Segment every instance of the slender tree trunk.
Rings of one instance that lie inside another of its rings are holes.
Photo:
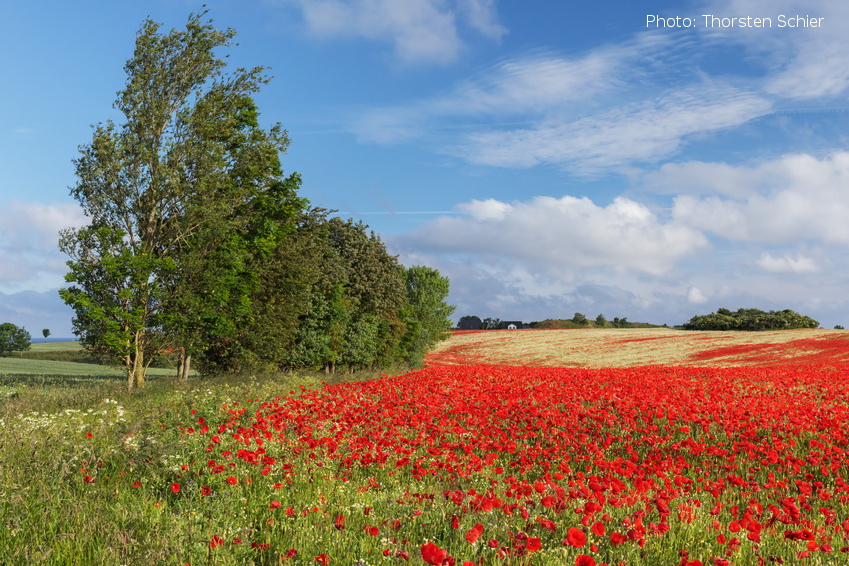
[[[183,374],[183,370],[185,355],[185,348],[181,348],[178,355],[177,374],[178,379],[182,380]]]
[[[132,371],[129,376],[128,381],[128,388],[131,390],[135,388],[140,389],[144,387],[145,373],[143,345],[143,341],[142,332],[137,332],[135,339],[135,355],[133,359]]]
[[[190,368],[191,360],[191,355],[185,355],[185,359],[183,363],[181,379],[184,382],[188,380]]]

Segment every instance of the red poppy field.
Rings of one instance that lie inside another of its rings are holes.
[[[96,501],[112,494],[117,504],[137,506],[167,541],[160,564],[304,564],[607,565],[849,564],[849,395],[844,358],[849,342],[833,334],[820,345],[785,342],[767,347],[706,352],[705,357],[745,356],[745,366],[719,367],[661,365],[611,368],[537,367],[479,364],[472,359],[433,364],[421,371],[379,379],[220,402],[220,395],[187,395],[169,423],[163,412],[145,445],[124,446],[120,453],[107,455],[97,436],[110,434],[104,426],[78,440],[105,454],[100,461],[87,461],[63,480],[79,502]],[[86,546],[77,538],[49,535],[56,556],[80,554]],[[144,563],[155,551],[139,543],[113,562],[100,558],[88,563]],[[142,431],[124,434],[129,445]],[[7,531],[0,544],[14,542]],[[766,352],[771,361],[753,358]],[[128,538],[137,533],[124,524]]]

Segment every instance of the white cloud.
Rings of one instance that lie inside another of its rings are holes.
[[[499,23],[494,3],[487,0],[462,0],[456,7],[443,0],[405,0],[401,2],[394,0],[295,0],[300,7],[310,32],[319,37],[326,38],[336,37],[351,38],[360,37],[365,39],[391,42],[399,59],[407,63],[420,63],[425,62],[448,63],[456,58],[462,46],[457,29],[458,18],[468,22],[470,27],[497,41],[507,30]]]
[[[676,154],[688,136],[736,126],[771,112],[771,104],[766,100],[750,93],[726,86],[702,85],[696,88],[674,91],[659,99],[630,104],[598,114],[568,122],[548,121],[533,128],[509,131],[494,131],[469,135],[464,151],[471,162],[498,166],[529,167],[540,164],[569,164],[581,171],[590,173],[605,168],[626,166],[636,162],[652,162]]]
[[[673,218],[678,222],[729,240],[753,242],[786,243],[816,240],[826,244],[849,245],[849,191],[849,152],[840,151],[823,158],[802,154],[789,155],[754,166],[737,166],[692,162],[664,168],[650,176],[651,184],[668,188],[677,181],[685,194],[696,188],[701,191],[714,191],[721,194],[696,195],[684,194],[674,199]],[[697,174],[702,177],[692,185],[686,184],[686,178]],[[727,183],[720,189],[714,182],[704,181],[715,177]]]
[[[702,30],[709,40],[741,45],[748,51],[749,57],[757,58],[767,71],[763,85],[766,92],[791,101],[839,96],[849,90],[849,70],[845,63],[849,50],[849,37],[846,33],[845,22],[849,21],[849,3],[839,0],[717,0],[705,3],[704,13],[731,16],[771,17],[773,28],[757,30],[707,28]],[[823,19],[820,27],[779,28],[779,14],[784,14],[785,18],[799,16]]]
[[[773,257],[769,252],[764,252],[756,262],[757,265],[766,271],[774,273],[816,273],[820,271],[819,267],[813,259],[799,254],[794,258],[786,254],[781,257]]]
[[[447,94],[401,106],[375,109],[364,113],[353,122],[352,129],[361,141],[377,143],[397,143],[427,134],[441,120],[468,120],[471,128],[478,119],[486,120],[492,117],[519,119],[529,114],[543,116],[554,111],[562,111],[568,103],[584,103],[607,90],[616,82],[615,71],[638,52],[644,54],[648,47],[635,46],[633,51],[622,47],[598,50],[579,58],[568,58],[547,54],[538,54],[507,60],[459,84]]]
[[[567,281],[583,268],[591,267],[656,275],[669,272],[677,261],[707,247],[707,240],[701,233],[685,226],[662,222],[645,206],[621,196],[605,207],[598,206],[588,199],[565,196],[559,199],[540,196],[528,201],[505,203],[493,199],[465,203],[457,206],[457,210],[466,213],[462,216],[438,218],[402,238],[410,247],[444,253],[468,254],[478,257],[503,258],[514,266],[523,266],[533,272],[544,272]]]
[[[364,113],[352,123],[352,130],[362,142],[397,143],[422,137],[442,147],[442,151],[478,164],[506,167],[531,167],[541,164],[558,164],[589,176],[608,168],[627,168],[637,163],[654,162],[676,154],[691,138],[744,124],[774,111],[772,101],[756,90],[689,70],[683,73],[677,59],[694,47],[669,35],[645,32],[627,42],[605,45],[573,57],[541,54],[510,59],[458,84],[449,93],[401,106],[375,109]],[[663,87],[674,77],[674,86]]]
[[[690,303],[695,304],[703,304],[707,302],[708,298],[699,288],[695,287],[691,287],[688,291],[687,295],[687,299]]]
[[[458,0],[458,9],[470,26],[477,30],[481,33],[495,40],[500,40],[508,31],[506,27],[499,23],[494,0]]]
[[[49,204],[14,201],[0,208],[0,292],[14,292],[26,290],[44,290],[57,287],[61,284],[66,271],[65,258],[58,250],[59,231],[65,228],[84,225],[86,221],[81,209],[76,203],[57,203]]]

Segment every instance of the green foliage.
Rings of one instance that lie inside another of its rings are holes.
[[[49,337],[50,333],[50,330],[46,328],[42,330],[43,337],[44,337],[46,343],[46,339]]]
[[[457,307],[447,304],[446,300],[449,293],[449,279],[441,276],[438,270],[423,266],[414,266],[403,270],[406,282],[406,299],[411,309],[412,317],[420,323],[425,340],[429,346],[450,336],[447,332],[453,326],[450,319]]]
[[[571,320],[576,324],[580,326],[587,326],[589,321],[583,313],[576,312]]]
[[[603,327],[605,326],[607,321],[606,320],[603,314],[599,314],[596,318],[595,321],[598,327]]]
[[[457,328],[462,328],[464,322],[468,322],[472,323],[473,329],[482,329],[482,322],[480,318],[476,316],[471,315],[467,315],[461,317],[458,321]]]
[[[837,330],[843,330],[844,328],[843,326],[839,325],[835,325],[834,329]]]
[[[159,34],[159,24],[146,20],[137,35],[134,56],[126,63],[127,82],[114,105],[123,117],[123,124],[108,122],[95,127],[91,143],[80,147],[81,156],[74,161],[78,182],[70,192],[80,203],[92,224],[63,232],[60,247],[70,258],[66,280],[70,285],[59,293],[75,311],[74,330],[88,350],[99,352],[126,368],[130,388],[142,386],[150,360],[169,348],[202,351],[214,342],[234,336],[251,323],[259,307],[252,301],[261,285],[260,266],[293,230],[295,216],[307,203],[295,196],[301,179],[295,174],[284,179],[278,157],[290,143],[280,124],[262,130],[253,96],[267,80],[261,67],[224,74],[225,62],[214,54],[217,48],[233,45],[234,30],[218,31],[199,14],[190,16],[185,30]]]
[[[14,324],[9,322],[0,324],[0,355],[7,355],[13,352],[23,352],[30,349],[30,345],[31,335],[23,327],[19,327]]]
[[[747,309],[741,308],[734,312],[724,308],[720,308],[713,314],[694,316],[683,328],[687,330],[712,330],[727,331],[731,330],[748,331],[780,330],[789,329],[816,328],[819,324],[816,320],[787,309],[780,311],[773,311],[765,312],[756,308]]]
[[[482,320],[482,328],[490,330],[499,329],[503,329],[503,324],[500,318],[494,318],[488,317]]]

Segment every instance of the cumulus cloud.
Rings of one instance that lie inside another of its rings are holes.
[[[600,267],[658,275],[669,271],[677,261],[709,245],[701,233],[688,227],[662,221],[646,206],[620,196],[607,206],[600,207],[587,198],[538,196],[531,200],[505,203],[492,199],[482,201],[474,200],[457,206],[460,216],[438,218],[402,238],[419,249],[507,258],[512,264],[567,277],[576,270],[588,267]]]
[[[14,201],[0,208],[0,291],[11,292],[26,290],[41,290],[60,286],[66,271],[65,258],[58,250],[59,231],[65,228],[84,225],[86,220],[80,207],[74,203],[57,203],[49,204]]]
[[[766,271],[774,273],[816,273],[820,271],[819,267],[813,259],[802,255],[798,255],[794,258],[786,254],[781,257],[773,257],[769,252],[764,252],[756,262],[757,265]]]
[[[666,187],[679,182],[683,193],[698,191],[703,194],[684,194],[675,198],[672,215],[677,222],[729,240],[752,242],[787,243],[814,240],[826,244],[849,245],[849,224],[845,220],[849,215],[849,152],[840,151],[822,158],[804,154],[787,155],[755,166],[735,166],[697,162],[662,168],[650,178],[650,184]],[[699,175],[700,179],[688,185],[686,177]],[[721,189],[717,184],[721,181],[725,183]]]
[[[407,63],[420,63],[425,62],[448,63],[456,58],[462,46],[457,24],[459,19],[484,35],[498,41],[507,31],[499,22],[494,2],[490,0],[463,0],[450,5],[440,0],[407,0],[400,2],[393,0],[295,0],[301,9],[305,21],[311,33],[322,38],[340,37],[347,38],[361,37],[365,39],[391,42],[399,59]]]

